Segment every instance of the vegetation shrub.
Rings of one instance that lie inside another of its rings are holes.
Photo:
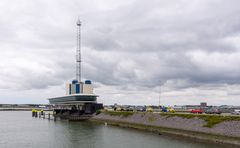
[[[96,112],[96,116],[97,115],[101,113],[101,110],[97,110]]]
[[[104,113],[109,115],[112,116],[119,116],[126,117],[130,116],[134,114],[133,112],[121,111],[105,111]]]
[[[215,126],[215,125],[225,121],[240,121],[240,117],[238,116],[228,116],[214,115],[210,115],[194,114],[179,114],[175,113],[177,114],[164,113],[160,113],[161,116],[166,116],[166,118],[174,117],[178,117],[187,119],[196,118],[201,119],[207,122],[206,123],[206,124],[202,126],[206,127],[211,128]]]
[[[149,118],[148,116],[148,121],[151,122],[156,121],[156,118],[154,116],[150,116]]]

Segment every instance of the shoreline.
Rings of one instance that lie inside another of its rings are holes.
[[[150,125],[145,123],[127,121],[127,119],[125,118],[130,118],[131,116],[130,114],[129,117],[120,117],[116,120],[116,117],[104,114],[105,113],[99,113],[101,114],[97,115],[90,119],[90,121],[95,122],[102,123],[106,123],[109,125],[122,127],[127,128],[131,128],[155,133],[161,135],[166,135],[173,136],[177,138],[182,138],[196,141],[201,142],[213,143],[218,144],[225,146],[232,147],[239,147],[240,145],[240,137],[227,136],[219,134],[208,133],[204,132],[200,132],[182,129],[172,128],[154,125]],[[108,116],[106,118],[102,117],[104,116]],[[134,113],[137,114],[139,113]]]
[[[19,108],[13,109],[15,108],[0,108],[0,111],[32,111],[32,109],[40,110],[47,111],[54,111],[51,109],[46,109],[32,108]]]

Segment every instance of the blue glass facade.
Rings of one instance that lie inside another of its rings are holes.
[[[80,84],[76,84],[76,94],[80,93]]]

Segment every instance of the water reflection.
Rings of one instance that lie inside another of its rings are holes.
[[[106,126],[103,124],[98,124],[90,122],[77,122],[59,121],[55,122],[37,118],[32,118],[30,112],[0,112],[1,119],[0,126],[0,147],[7,148],[14,148],[18,147],[31,148],[95,148],[121,148],[125,147],[136,148],[210,148],[220,148],[220,146],[216,145],[195,142],[179,138],[175,138],[163,136],[147,132],[135,130],[134,129]]]

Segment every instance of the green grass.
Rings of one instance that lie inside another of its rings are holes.
[[[166,116],[167,118],[174,117],[179,117],[187,119],[195,118],[197,116],[194,114],[184,114],[170,113],[160,113],[161,116]]]
[[[167,118],[174,117],[179,117],[187,119],[196,118],[201,119],[207,122],[206,123],[206,124],[202,126],[206,127],[211,128],[215,126],[215,125],[225,121],[240,121],[240,117],[236,116],[227,116],[215,115],[211,115],[195,114],[178,114],[174,113],[176,114],[164,113],[160,113],[161,116],[166,116]]]
[[[97,110],[96,113],[96,115],[100,114],[102,111],[101,110]]]
[[[149,118],[148,116],[148,121],[151,122],[156,121],[156,118],[154,116],[150,116]]]
[[[145,113],[141,113],[141,117],[144,117],[145,115]]]
[[[134,114],[133,112],[121,111],[104,111],[104,113],[109,115],[112,116],[119,116],[126,117],[130,116]]]
[[[240,121],[240,117],[230,116],[199,116],[201,120],[202,119],[206,121],[206,125],[205,123],[204,127],[208,127],[210,128],[217,124],[218,124],[225,121]]]

